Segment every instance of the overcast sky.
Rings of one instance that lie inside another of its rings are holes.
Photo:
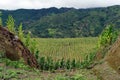
[[[83,8],[98,7],[103,7],[115,5],[120,5],[120,0],[1,0],[0,3],[0,9],[10,9],[10,10],[23,8],[28,9],[39,9],[43,8],[56,7],[58,8],[63,7],[70,7],[79,8]]]

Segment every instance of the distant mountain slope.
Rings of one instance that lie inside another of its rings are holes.
[[[58,9],[53,7],[53,8],[44,9],[36,10],[31,9],[27,10],[28,9],[22,9],[10,11],[6,10],[1,10],[3,15],[2,17],[4,22],[7,18],[8,14],[11,14],[15,18],[17,25],[21,22],[23,23],[24,27],[24,28],[27,32],[28,30],[32,31],[33,35],[36,37],[81,37],[94,36],[98,36],[107,24],[114,24],[117,29],[119,29],[120,27],[120,6],[118,5],[109,7],[101,8],[96,8],[82,9],[66,8],[62,8]]]
[[[45,9],[36,9],[38,10],[32,9],[25,9],[11,10],[0,10],[2,13],[2,17],[4,21],[6,20],[8,15],[12,15],[15,19],[17,23],[24,22],[24,23],[28,22],[28,23],[32,21],[37,20],[44,16],[51,14],[55,13],[53,14],[61,13],[65,12],[73,8],[64,8],[58,9],[54,7],[51,8]]]

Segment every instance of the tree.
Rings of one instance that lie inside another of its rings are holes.
[[[113,25],[107,25],[105,29],[103,31],[99,37],[98,47],[99,46],[100,47],[104,46],[105,47],[112,44],[114,41],[115,43],[115,41],[117,38],[118,34],[117,29],[116,31]]]
[[[30,30],[26,36],[25,44],[28,48],[30,46],[31,38],[31,33]]]
[[[23,42],[24,40],[24,34],[22,28],[22,22],[19,26],[18,31],[18,36]]]
[[[15,22],[14,18],[10,15],[9,15],[6,23],[7,25],[7,27],[10,32],[15,33]]]
[[[55,37],[57,31],[58,30],[49,28],[48,31],[49,36],[51,37]]]
[[[2,13],[0,11],[0,26],[2,26],[2,18],[1,17]]]

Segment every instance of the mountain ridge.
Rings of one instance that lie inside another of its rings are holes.
[[[2,12],[2,16],[3,22],[5,22],[9,14],[13,16],[16,22],[16,26],[18,26],[22,21],[23,25],[23,29],[26,31],[30,31],[33,33],[34,37],[46,37],[44,38],[51,37],[57,38],[72,37],[82,37],[97,36],[100,34],[107,24],[114,24],[117,29],[119,29],[120,28],[119,24],[120,22],[119,17],[120,19],[120,5],[116,5],[114,6],[98,8],[79,9],[71,8],[61,8],[59,9],[54,7],[46,9],[36,9],[38,10],[30,9],[21,9],[9,11],[10,10],[0,10]],[[6,24],[4,23],[3,23],[4,25]]]

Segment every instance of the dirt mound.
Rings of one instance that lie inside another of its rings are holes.
[[[6,57],[12,60],[20,60],[18,59],[23,58],[25,63],[32,67],[33,67],[37,68],[38,66],[37,60],[36,59],[33,54],[30,53],[30,52],[24,45],[17,36],[10,32],[6,29],[2,27],[0,27],[0,50],[6,51],[5,52]]]
[[[117,71],[119,74],[120,72],[120,36],[117,41],[113,44],[111,48],[108,52],[105,57],[105,59],[111,67]]]
[[[98,60],[97,65],[94,66],[93,71],[95,74],[96,75],[101,79],[99,80],[120,80],[120,36],[113,45],[103,49],[104,50],[98,51],[100,52],[95,56],[97,57],[99,61]],[[101,54],[102,52],[102,57],[99,55],[98,54]]]
[[[101,80],[120,80],[120,76],[114,69],[109,66],[107,62],[104,62],[104,63],[97,65],[93,68],[93,71],[96,76]]]

